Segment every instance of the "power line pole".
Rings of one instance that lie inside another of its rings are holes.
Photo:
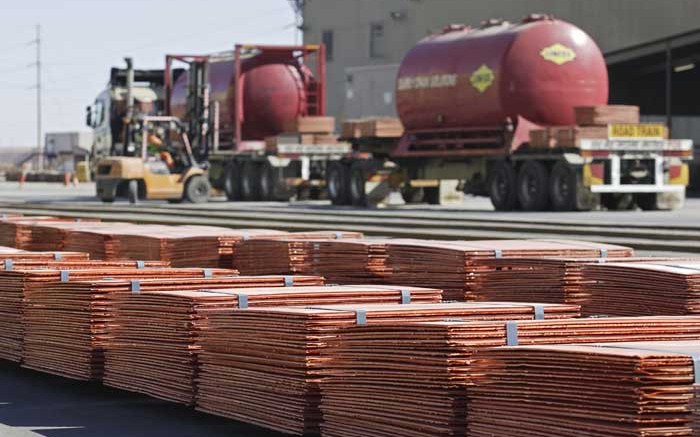
[[[44,163],[44,156],[42,132],[42,92],[41,69],[41,28],[40,24],[36,24],[36,38],[33,42],[36,46],[36,61],[35,63],[36,71],[36,132],[38,169],[43,171]]]

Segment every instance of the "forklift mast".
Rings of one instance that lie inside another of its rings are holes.
[[[186,110],[186,122],[187,132],[191,142],[194,155],[198,162],[206,162],[212,146],[212,142],[216,140],[210,131],[210,94],[209,73],[210,55],[166,55],[166,64],[164,72],[165,96],[165,108],[166,114],[170,114],[170,102],[172,86],[176,79],[172,76],[174,60],[187,64],[188,68],[188,84]]]

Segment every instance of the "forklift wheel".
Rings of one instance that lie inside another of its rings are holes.
[[[195,175],[189,179],[185,187],[184,197],[188,202],[195,203],[202,203],[207,202],[211,186],[206,176],[200,175]]]
[[[137,203],[139,199],[138,192],[139,192],[138,185],[138,181],[136,180],[130,180],[128,184],[128,199],[129,203],[133,204]]]

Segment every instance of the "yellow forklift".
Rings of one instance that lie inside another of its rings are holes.
[[[135,203],[142,199],[159,199],[174,202],[186,201],[194,203],[207,202],[211,188],[206,172],[206,165],[200,164],[194,158],[188,136],[184,128],[177,118],[169,116],[138,116],[126,130],[129,141],[125,141],[124,151],[118,156],[110,156],[99,159],[96,165],[95,179],[98,197],[104,202],[112,202],[118,197],[127,197],[130,203]]]
[[[134,70],[132,58],[125,58],[127,69],[113,68],[108,89],[102,92],[92,107],[88,107],[87,122],[95,131],[97,140],[93,146],[93,169],[97,195],[103,202],[112,202],[119,197],[126,197],[131,204],[143,199],[159,199],[174,202],[186,201],[194,203],[207,202],[211,188],[207,173],[208,165],[205,155],[203,162],[197,162],[188,135],[188,128],[176,117],[158,115],[162,100],[162,70]],[[195,127],[207,130],[207,125]]]

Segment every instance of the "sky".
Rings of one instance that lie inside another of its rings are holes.
[[[36,146],[36,71],[33,64],[36,57],[35,28],[38,23],[41,27],[43,102],[42,120],[43,132],[85,131],[85,108],[105,86],[112,66],[123,66],[124,56],[133,56],[135,68],[162,68],[166,53],[206,53],[230,50],[235,43],[294,43],[296,35],[292,8],[287,0],[0,0],[0,103],[0,147]]]

